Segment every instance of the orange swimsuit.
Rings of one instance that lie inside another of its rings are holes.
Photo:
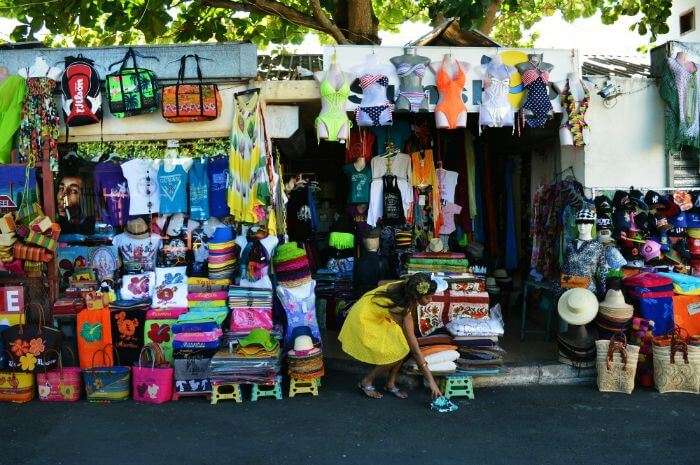
[[[450,77],[443,66],[440,68],[436,77],[436,83],[440,96],[440,100],[435,108],[435,112],[442,112],[447,119],[448,124],[447,129],[453,129],[457,127],[459,117],[462,112],[466,112],[466,107],[462,99],[462,91],[466,81],[466,77],[461,67],[457,65],[457,72],[454,78]]]

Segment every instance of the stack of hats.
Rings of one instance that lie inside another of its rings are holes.
[[[626,303],[622,291],[614,289],[609,289],[604,300],[599,304],[599,308],[595,323],[599,331],[599,338],[608,339],[615,333],[628,330],[633,314],[633,306]]]
[[[209,240],[208,249],[208,267],[210,279],[231,279],[235,274],[238,267],[238,261],[240,254],[240,247],[235,241],[235,235],[232,227],[227,225],[221,225],[215,229]]]
[[[341,277],[352,277],[354,268],[355,241],[355,237],[352,233],[338,232],[331,232],[329,236],[329,245],[331,248],[331,253],[327,265],[327,269]]]
[[[279,341],[274,337],[270,331],[260,328],[256,328],[246,337],[240,340],[237,345],[231,344],[226,348],[220,350],[211,358],[210,369],[212,383],[252,383],[270,385],[274,384],[280,370],[280,359],[281,349]]]
[[[323,355],[317,341],[315,343],[311,329],[307,326],[298,326],[293,330],[291,339],[294,341],[294,348],[287,353],[288,367],[288,373],[291,378],[302,380],[307,380],[321,378],[324,374],[324,370]]]
[[[273,260],[278,284],[288,288],[298,287],[310,283],[312,279],[308,259],[305,250],[299,247],[293,242],[288,242],[277,247]]]
[[[586,334],[585,325],[589,323],[595,318],[598,311],[599,304],[595,294],[587,289],[575,288],[566,291],[560,298],[558,304],[558,313],[562,320],[570,325],[567,333],[559,334],[557,339],[558,347],[558,357],[560,362],[579,368],[595,366],[596,350],[594,341]]]

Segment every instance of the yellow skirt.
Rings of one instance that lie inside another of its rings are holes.
[[[373,299],[374,293],[385,288],[381,287],[364,295],[350,310],[338,337],[345,352],[357,360],[374,365],[386,365],[395,363],[406,357],[409,352],[409,347],[401,326],[394,320],[388,310],[377,303],[383,303],[381,299]]]

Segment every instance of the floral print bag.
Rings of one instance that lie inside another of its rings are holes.
[[[204,83],[200,66],[200,57],[196,54],[191,55],[184,55],[180,60],[180,68],[176,84],[164,86],[162,90],[161,105],[161,111],[164,118],[171,123],[193,122],[214,120],[219,116],[221,108],[221,97],[217,85],[212,83]],[[188,58],[194,58],[196,62],[197,80],[194,84],[184,84],[186,64]]]
[[[46,326],[40,321],[37,325],[25,324],[13,325],[2,333],[3,342],[9,353],[7,364],[10,369],[15,371],[32,372],[38,369],[50,369],[56,366],[58,359],[57,352],[61,347],[63,335],[58,329]],[[32,304],[37,308],[37,316],[43,321],[43,308],[37,303]]]

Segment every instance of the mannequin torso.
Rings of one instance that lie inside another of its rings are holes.
[[[440,97],[435,109],[436,127],[452,129],[459,127],[466,127],[467,113],[465,104],[462,99],[462,93],[466,78],[467,73],[470,67],[468,63],[453,60],[450,54],[446,54],[441,62],[437,63],[431,63],[430,66],[436,76],[436,83]]]
[[[321,139],[327,139],[332,141],[339,140],[345,141],[349,136],[350,122],[346,114],[345,107],[347,98],[350,94],[350,83],[354,78],[352,74],[343,72],[337,64],[333,62],[326,73],[321,71],[314,73],[314,77],[319,84],[321,96],[321,111],[316,121],[317,136]]]
[[[403,55],[391,58],[390,60],[396,69],[400,84],[400,88],[396,102],[396,106],[397,110],[417,112],[421,109],[427,109],[428,103],[422,83],[422,79],[426,69],[430,61],[429,58],[417,55],[415,48],[406,48]]]

